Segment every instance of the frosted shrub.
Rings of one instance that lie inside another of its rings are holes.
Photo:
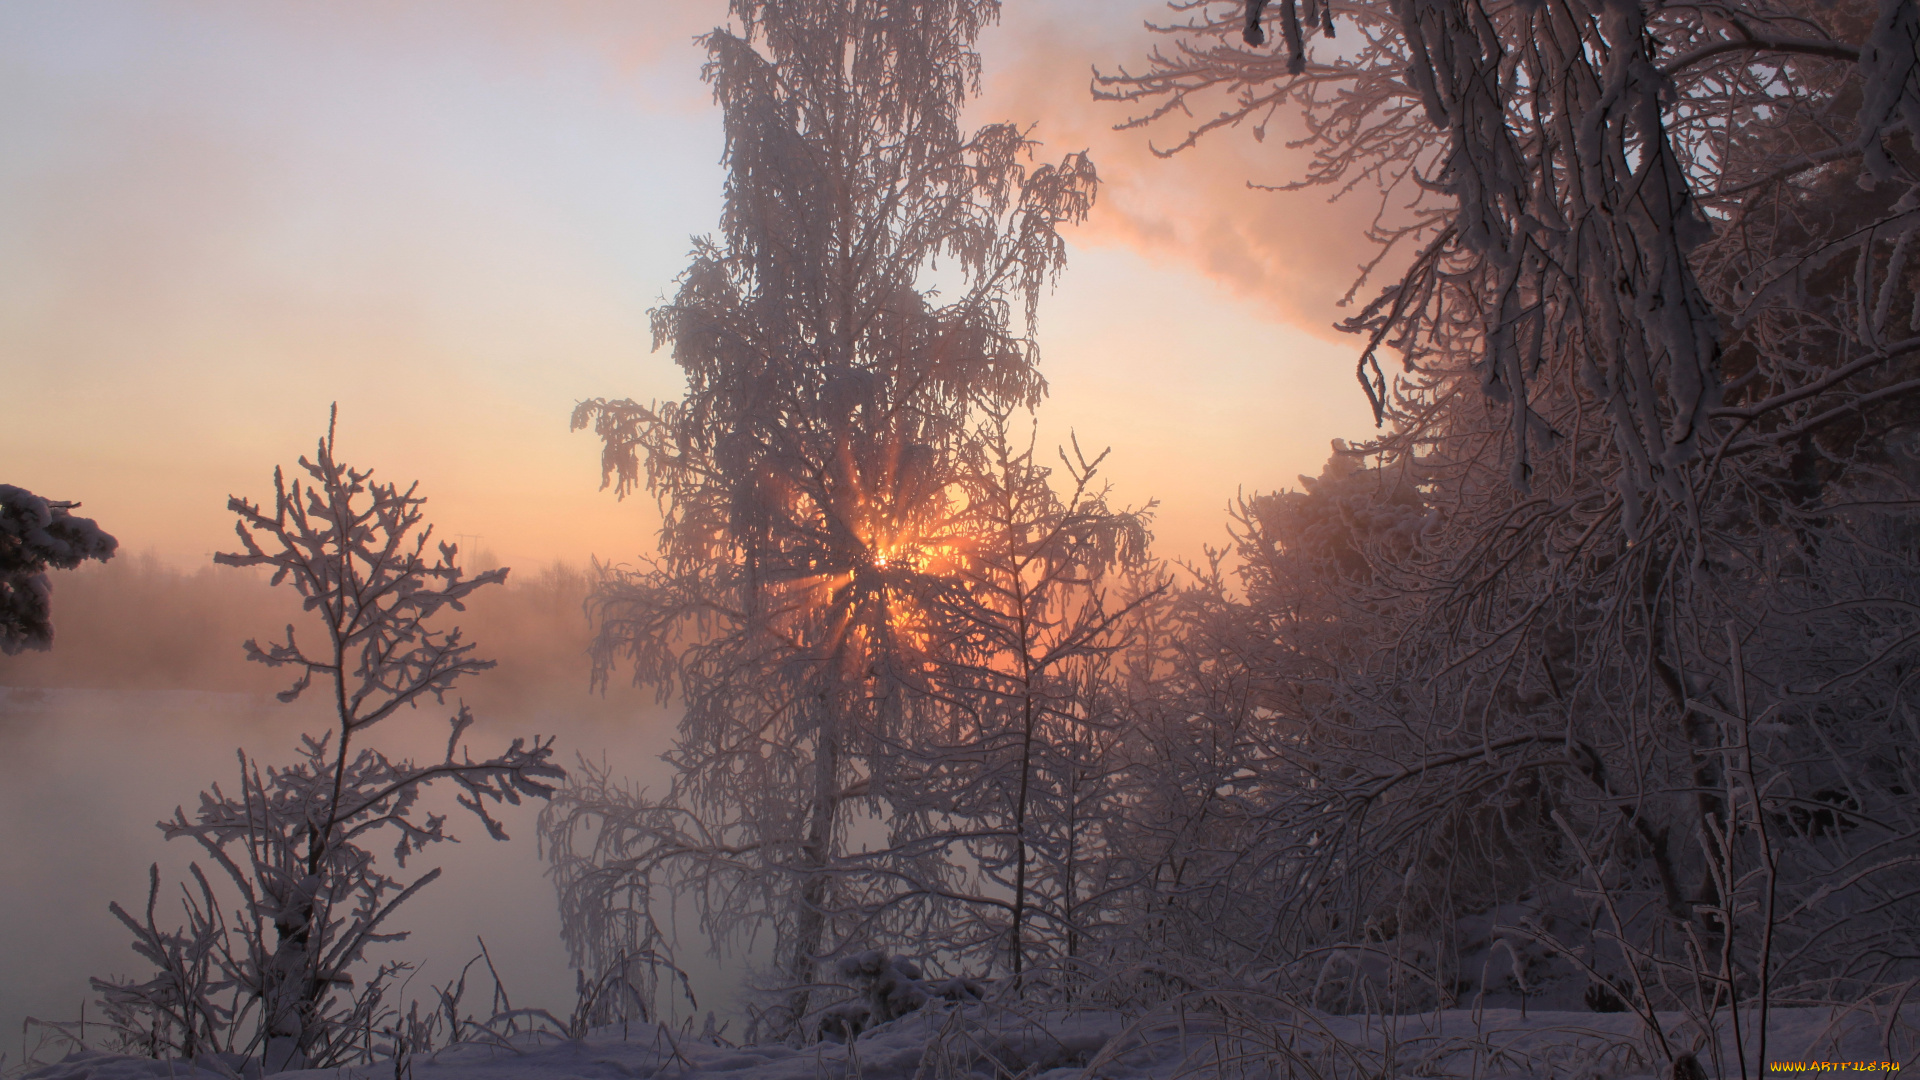
[[[293,702],[318,679],[335,706],[336,727],[318,736],[305,735],[292,765],[266,766],[241,754],[238,790],[210,789],[191,818],[183,809],[158,825],[167,838],[197,841],[223,889],[196,863],[182,901],[188,923],[181,930],[163,931],[154,920],[160,880],[155,868],[144,921],[113,904],[112,911],[135,935],[134,949],[159,970],[144,982],[93,981],[125,1044],[153,1056],[235,1052],[261,1055],[266,1071],[333,1065],[372,1054],[375,1029],[399,1015],[386,1000],[390,979],[408,965],[368,966],[367,949],[407,937],[387,922],[396,909],[439,876],[436,868],[406,882],[377,862],[370,844],[389,841],[396,871],[429,845],[451,839],[444,814],[424,812],[418,803],[427,786],[443,780],[495,840],[507,837],[487,805],[549,795],[562,770],[550,763],[552,741],[515,739],[504,753],[476,762],[460,741],[475,719],[463,704],[453,714],[443,760],[395,760],[363,742],[370,728],[428,699],[440,704],[459,678],[494,666],[476,658],[457,630],[431,630],[427,622],[444,607],[457,611],[476,589],[505,580],[505,569],[464,577],[452,545],[442,544],[432,559],[415,486],[402,490],[336,460],[332,423],[313,459],[299,459],[310,481],[287,483],[277,469],[271,511],[241,498],[230,499],[244,551],[215,556],[222,565],[271,567],[273,585],[292,584],[311,617],[304,643],[290,625],[281,641],[245,643],[249,659],[297,672],[281,701]]]

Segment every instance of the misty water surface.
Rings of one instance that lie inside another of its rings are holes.
[[[291,763],[301,731],[324,732],[331,714],[316,691],[289,705],[272,696],[291,677],[241,661],[240,640],[302,617],[289,598],[236,570],[181,572],[135,558],[56,578],[54,653],[8,658],[0,666],[0,824],[0,1052],[18,1061],[25,1017],[61,1020],[98,1017],[88,976],[147,975],[106,905],[114,899],[138,915],[146,902],[149,864],[159,862],[163,882],[157,920],[165,929],[179,923],[179,881],[197,847],[163,841],[154,823],[182,805],[192,814],[200,791],[216,781],[231,791],[238,777],[237,747],[269,764]],[[583,574],[551,567],[477,598],[456,620],[499,666],[458,687],[479,721],[463,738],[477,758],[518,737],[557,736],[559,762],[602,757],[643,785],[663,786],[671,714],[618,679],[604,697],[588,691]],[[444,875],[395,915],[393,928],[411,930],[411,940],[388,948],[381,958],[423,960],[413,991],[454,978],[483,935],[516,1006],[536,1005],[564,1014],[573,1002],[574,978],[561,945],[553,895],[535,846],[536,804],[496,809],[512,840],[495,843],[444,789],[426,799],[462,843],[440,845],[409,860],[405,881],[438,864]],[[370,742],[391,755],[440,756],[446,748],[448,705],[405,710],[370,733]],[[717,972],[694,971],[707,1005],[724,1004]],[[468,998],[482,1012],[486,986]],[[369,845],[384,855],[392,842]]]

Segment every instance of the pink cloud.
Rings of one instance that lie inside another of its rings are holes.
[[[1282,192],[1251,189],[1249,183],[1281,185],[1303,173],[1307,151],[1287,149],[1278,130],[1259,143],[1248,129],[1223,129],[1169,159],[1156,156],[1151,146],[1176,144],[1186,133],[1188,118],[1175,115],[1148,130],[1113,130],[1132,115],[1128,106],[1092,99],[1090,72],[1144,69],[1146,52],[1163,39],[1146,31],[1138,20],[1168,15],[1165,5],[1143,1],[1101,8],[1098,20],[1088,20],[1084,4],[1031,1],[1006,5],[1003,23],[981,43],[987,67],[984,96],[974,111],[979,120],[1037,121],[1045,158],[1082,148],[1090,149],[1104,182],[1098,206],[1074,239],[1081,244],[1125,247],[1157,261],[1182,263],[1268,310],[1276,319],[1329,340],[1354,341],[1330,325],[1352,312],[1337,305],[1375,250],[1364,235],[1378,204],[1366,189],[1332,203],[1327,189]],[[1356,295],[1360,301],[1370,298],[1377,282]]]

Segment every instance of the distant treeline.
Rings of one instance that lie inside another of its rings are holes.
[[[182,571],[149,554],[125,554],[105,564],[54,574],[54,640],[52,650],[0,658],[0,685],[16,687],[171,690],[270,693],[286,688],[293,673],[246,661],[242,643],[250,637],[265,641],[291,622],[302,637],[319,631],[290,587],[271,588],[267,574],[212,565]],[[511,573],[505,585],[476,592],[464,612],[443,612],[434,623],[460,627],[481,657],[497,661],[499,666],[462,685],[461,693],[476,705],[522,713],[564,700],[605,708],[635,705],[641,696],[622,685],[612,686],[606,698],[589,694],[588,625],[582,609],[591,576],[587,569],[556,562],[538,570]]]

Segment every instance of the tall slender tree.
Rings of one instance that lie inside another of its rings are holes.
[[[975,37],[999,9],[992,0],[734,0],[731,26],[705,34],[706,76],[724,113],[727,177],[720,233],[698,240],[676,297],[653,313],[656,345],[669,345],[688,382],[683,399],[662,404],[585,401],[573,418],[605,441],[604,474],[622,495],[644,484],[664,512],[658,554],[637,569],[606,570],[592,604],[600,628],[595,668],[602,679],[621,661],[686,707],[673,760],[679,776],[665,802],[628,807],[636,831],[619,845],[629,865],[704,883],[708,927],[719,938],[769,921],[777,931],[778,971],[792,989],[780,1024],[802,1023],[820,957],[832,951],[838,863],[853,801],[873,796],[892,741],[922,706],[906,688],[916,597],[937,585],[913,553],[934,546],[953,518],[951,485],[972,418],[982,409],[1034,405],[1044,391],[1030,334],[1039,290],[1064,262],[1059,227],[1086,215],[1097,179],[1084,153],[1052,166],[1029,166],[1032,143],[1011,124],[964,131],[960,111],[979,86]],[[594,921],[610,881],[602,861],[571,862],[577,820],[559,813],[550,828],[575,950],[593,956],[605,943]],[[959,285],[949,299],[928,284],[944,266]]]
[[[945,638],[938,661],[946,696],[969,702],[963,736],[975,743],[975,757],[953,778],[964,793],[948,802],[958,814],[986,827],[969,855],[993,883],[1010,893],[1003,956],[1012,976],[1019,981],[1031,952],[1039,860],[1057,828],[1069,824],[1073,764],[1060,753],[1089,727],[1113,724],[1098,703],[1104,682],[1090,662],[1120,651],[1129,618],[1165,588],[1157,585],[1114,603],[1107,588],[1146,560],[1151,512],[1114,509],[1095,479],[1105,452],[1088,461],[1075,442],[1073,456],[1060,455],[1067,472],[1066,491],[1056,491],[1051,469],[1039,461],[1031,438],[1023,448],[1014,441],[1009,416],[1004,411],[983,422],[959,482],[965,495],[968,544],[952,573],[958,587],[939,601],[953,635]],[[1068,924],[1055,903],[1048,936],[1062,953]],[[1063,895],[1072,883],[1059,880]]]

